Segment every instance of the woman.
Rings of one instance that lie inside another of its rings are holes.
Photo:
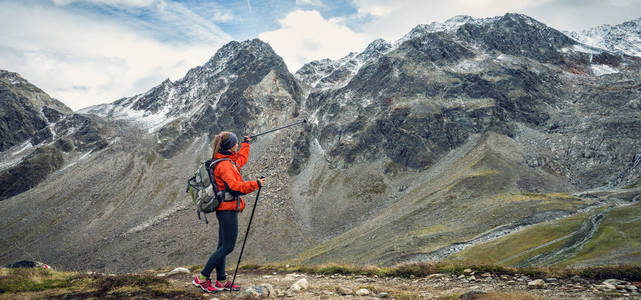
[[[246,203],[238,195],[236,200],[222,202],[215,212],[219,223],[219,237],[217,249],[210,257],[201,273],[191,283],[208,293],[214,293],[220,290],[240,290],[239,286],[234,285],[226,278],[225,267],[225,257],[233,251],[238,233],[238,213],[244,209]],[[246,164],[249,154],[249,143],[252,139],[246,135],[238,151],[238,140],[235,134],[230,132],[222,132],[214,138],[212,145],[213,150],[212,159],[218,159],[225,158],[230,159],[221,161],[215,166],[214,175],[218,190],[222,191],[227,189],[233,195],[246,194],[250,193],[264,185],[264,179],[259,179],[255,181],[243,181],[239,169]],[[213,269],[216,269],[216,281],[213,285],[209,277]]]

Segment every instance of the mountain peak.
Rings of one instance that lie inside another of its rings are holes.
[[[633,56],[641,56],[641,18],[633,20],[627,21],[620,24],[614,25],[605,24],[577,32],[568,32],[568,35],[578,41],[587,45]]]
[[[0,68],[0,81],[2,81],[10,85],[23,84],[28,84],[29,82],[22,77],[19,73],[12,72],[5,70],[1,70]]]

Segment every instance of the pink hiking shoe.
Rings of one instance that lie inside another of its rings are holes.
[[[228,281],[227,280],[224,284],[217,280],[216,281],[215,287],[220,290],[230,291],[228,290],[235,291],[239,291],[240,289],[240,287],[236,285],[233,285],[232,287],[232,282]]]
[[[204,280],[200,280],[198,275],[197,275],[192,282],[193,286],[200,287],[204,292],[209,293],[214,293],[219,292],[217,288],[213,286],[210,279]]]

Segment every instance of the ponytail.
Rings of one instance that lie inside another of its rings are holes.
[[[212,159],[216,159],[216,153],[218,153],[220,149],[222,142],[228,139],[230,134],[229,132],[224,131],[215,136],[212,142]]]

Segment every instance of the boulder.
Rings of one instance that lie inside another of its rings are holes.
[[[309,284],[306,278],[303,278],[299,280],[293,285],[298,285],[302,290],[307,289],[309,286]]]
[[[337,293],[341,295],[352,295],[353,293],[353,291],[346,287],[340,286],[336,288]]]
[[[528,282],[528,288],[540,288],[544,287],[545,283],[542,279],[538,279]]]
[[[179,274],[191,274],[190,270],[186,268],[182,267],[179,267],[174,269],[165,275],[167,276],[167,277]]]
[[[366,296],[370,294],[370,291],[368,289],[362,288],[358,290],[357,290],[355,294],[359,296]]]

